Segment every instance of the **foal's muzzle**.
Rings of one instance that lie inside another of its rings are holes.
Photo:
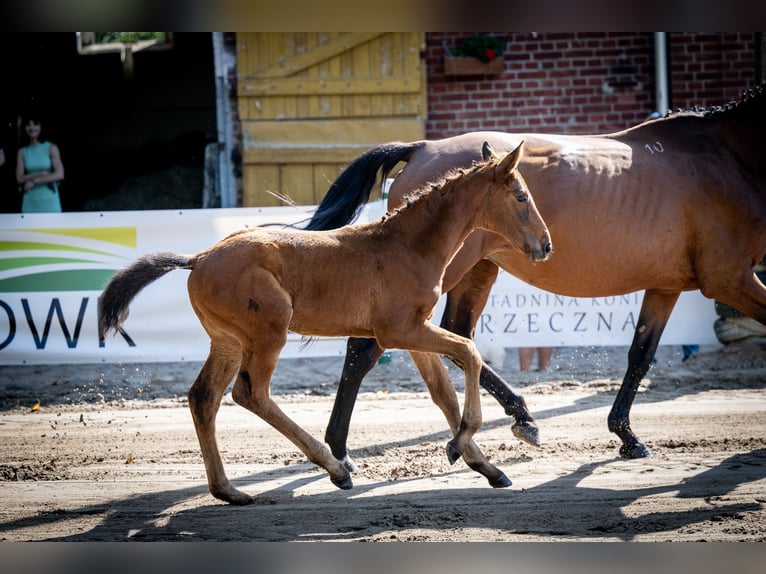
[[[546,237],[536,245],[532,246],[528,254],[531,260],[536,262],[539,261],[545,261],[553,251],[552,243],[549,238]]]

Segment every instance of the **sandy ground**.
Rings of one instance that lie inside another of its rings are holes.
[[[266,541],[766,541],[766,341],[752,340],[719,349],[705,349],[682,364],[679,348],[663,347],[633,407],[632,424],[654,453],[652,458],[628,462],[617,457],[618,441],[606,430],[606,418],[626,365],[625,348],[556,349],[549,373],[519,373],[515,351],[509,350],[500,371],[524,395],[541,428],[543,446],[538,449],[515,440],[510,431],[511,421],[491,397],[483,395],[484,424],[475,439],[486,455],[514,481],[510,488],[495,490],[461,461],[450,467],[443,448],[450,437],[443,416],[431,402],[407,355],[397,352],[390,363],[378,365],[365,382],[353,420],[349,446],[359,467],[352,490],[340,491],[287,440],[256,417],[235,405],[227,393],[218,420],[218,435],[228,474],[239,488],[257,497],[256,505],[233,508],[210,497],[185,395],[200,364],[0,367],[0,541],[174,541],[179,540]],[[271,389],[284,410],[318,439],[323,436],[342,362],[340,358],[281,361]],[[462,391],[462,374],[450,366],[458,389]]]

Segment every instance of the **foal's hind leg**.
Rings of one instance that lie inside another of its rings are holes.
[[[420,353],[412,351],[410,353],[414,362],[426,384],[433,402],[442,410],[454,435],[458,432],[460,423],[460,409],[454,387],[439,356],[427,353]],[[501,471],[493,465],[489,463],[473,440],[471,440],[463,453],[463,458],[470,468],[486,477],[491,486],[498,488],[511,486],[511,480]]]
[[[480,261],[462,277],[458,284],[447,293],[446,304],[441,323],[442,327],[465,337],[473,338],[476,324],[486,303],[498,273],[497,264],[485,259]],[[540,446],[539,429],[528,409],[524,398],[514,392],[513,388],[490,368],[483,362],[479,383],[503,406],[506,413],[516,419],[511,429],[515,437],[534,446]]]
[[[311,436],[287,416],[271,398],[269,392],[270,379],[277,364],[280,351],[284,343],[259,341],[243,353],[241,368],[232,391],[232,398],[239,404],[256,414],[294,443],[306,456],[310,461],[327,470],[333,483],[340,488],[349,490],[352,486],[352,481],[348,471],[343,464],[333,456],[325,445]]]
[[[211,345],[210,353],[201,371],[188,393],[189,404],[204,462],[210,491],[213,496],[230,503],[242,505],[252,503],[252,497],[234,488],[226,477],[218,447],[215,430],[216,417],[224,391],[233,378],[240,360],[239,345],[234,339],[225,344],[215,341]]]

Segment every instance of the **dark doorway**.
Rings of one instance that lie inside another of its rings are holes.
[[[18,211],[21,202],[15,183],[16,152],[27,141],[19,119],[31,110],[43,117],[43,136],[59,146],[66,174],[61,191],[64,211],[131,209],[202,208],[204,147],[217,138],[212,35],[208,33],[172,33],[172,48],[134,53],[132,74],[126,74],[118,52],[87,55],[78,53],[76,33],[0,34],[0,68],[4,86],[0,93],[0,144],[5,151],[6,163],[0,170],[0,207],[4,213]]]

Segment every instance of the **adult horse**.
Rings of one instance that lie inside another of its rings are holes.
[[[545,260],[552,249],[548,232],[517,169],[521,154],[520,145],[504,157],[449,176],[444,182],[407,199],[407,205],[378,222],[319,233],[296,230],[247,229],[234,233],[208,249],[192,256],[163,253],[146,255],[114,275],[99,301],[99,334],[101,338],[126,318],[130,301],[145,286],[174,269],[189,269],[188,290],[191,304],[211,340],[210,354],[189,392],[189,401],[212,495],[233,504],[249,504],[253,498],[233,487],[225,474],[215,436],[215,421],[223,393],[238,372],[231,396],[239,404],[260,416],[294,443],[311,461],[327,470],[333,483],[342,488],[351,488],[350,472],[322,443],[314,439],[281,411],[269,394],[270,381],[289,330],[305,335],[373,337],[386,345],[418,351],[445,354],[465,367],[466,389],[462,420],[454,388],[448,380],[444,387],[431,389],[434,401],[443,409],[454,437],[446,447],[451,464],[462,455],[470,467],[486,476],[494,487],[511,485],[506,476],[486,460],[471,438],[481,424],[479,382],[482,360],[472,341],[431,324],[430,319],[442,291],[441,284],[445,268],[469,234],[479,227],[497,234],[532,262]]]
[[[486,132],[469,133],[440,140],[385,144],[367,151],[349,165],[331,187],[307,228],[326,229],[350,223],[367,198],[380,170],[383,179],[399,161],[407,162],[390,187],[388,207],[396,206],[407,191],[447,171],[480,160],[478,142],[487,141],[497,150],[510,149],[524,139],[526,152],[520,170],[535,192],[536,203],[557,242],[555,256],[543,266],[535,266],[512,250],[500,238],[481,230],[471,235],[448,268],[442,285],[448,294],[441,326],[463,335],[473,336],[475,324],[486,302],[499,267],[534,286],[559,294],[577,297],[610,296],[645,290],[624,378],[608,417],[608,428],[621,438],[620,455],[629,458],[650,456],[650,451],[631,429],[629,413],[639,385],[649,369],[664,328],[682,291],[698,289],[706,296],[724,302],[766,324],[766,290],[752,270],[766,251],[766,99],[763,85],[744,93],[738,101],[711,109],[676,112],[623,131],[599,135],[545,135]],[[360,383],[384,350],[379,341],[350,339],[334,408],[325,438],[334,454],[353,470],[346,443],[351,414]],[[512,430],[517,437],[539,445],[536,425],[521,396],[485,365],[480,382],[516,420]],[[430,387],[448,374],[438,357],[412,353],[413,361]]]

